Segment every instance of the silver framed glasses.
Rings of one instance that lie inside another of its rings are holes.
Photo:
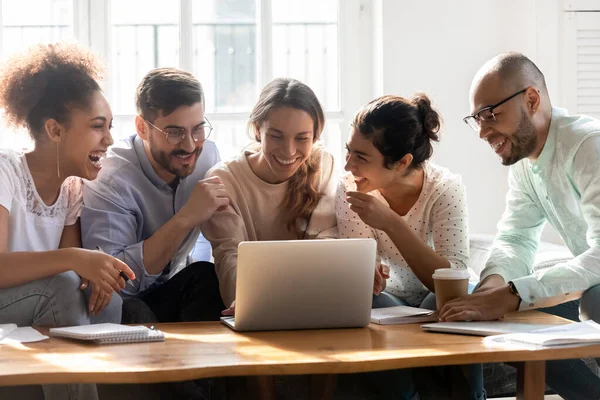
[[[496,121],[496,117],[494,113],[494,109],[523,93],[526,92],[527,88],[525,88],[497,103],[493,105],[487,106],[479,110],[476,114],[468,116],[462,119],[466,124],[470,126],[474,131],[478,131],[482,123],[484,122],[490,125],[494,125]]]
[[[188,133],[188,128],[170,127],[162,129],[159,128],[145,118],[143,120],[155,129],[164,134],[169,144],[176,145],[185,139]],[[209,138],[213,128],[207,118],[205,117],[205,122],[193,128],[190,133],[193,141],[202,143]]]

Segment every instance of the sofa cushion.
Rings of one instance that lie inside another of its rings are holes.
[[[470,255],[469,268],[475,275],[479,276],[484,268],[492,247],[494,236],[487,234],[474,234],[470,236]],[[533,268],[534,271],[553,266],[558,263],[567,261],[573,258],[573,256],[566,246],[554,244],[542,241],[538,246]]]

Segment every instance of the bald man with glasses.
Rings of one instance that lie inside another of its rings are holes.
[[[83,246],[87,248],[99,249],[124,261],[135,271],[136,279],[119,293],[124,298],[122,323],[174,322],[218,320],[224,307],[220,295],[214,265],[207,261],[190,263],[189,255],[201,233],[198,225],[229,205],[226,190],[218,178],[204,179],[205,173],[220,160],[215,143],[208,140],[213,129],[204,114],[205,108],[204,94],[200,83],[189,73],[174,68],[160,68],[149,72],[142,80],[136,91],[137,116],[135,120],[136,133],[111,148],[96,181],[85,183],[84,194],[84,207],[81,214]],[[90,307],[97,307],[96,303],[90,302]],[[181,265],[188,265],[178,272]]]
[[[510,166],[507,203],[490,256],[482,273],[480,287],[472,294],[446,303],[440,312],[440,319],[446,321],[499,319],[510,311],[536,309],[576,321],[591,319],[600,323],[600,121],[587,116],[572,116],[565,110],[551,105],[543,75],[534,63],[522,54],[512,52],[502,54],[490,60],[478,71],[471,86],[470,101],[472,113],[463,120],[486,141],[505,165]],[[549,385],[565,399],[600,399],[600,378],[594,374],[579,360],[547,362],[547,380]],[[553,226],[573,254],[573,259],[542,270],[533,270],[534,258],[543,228],[547,221]]]

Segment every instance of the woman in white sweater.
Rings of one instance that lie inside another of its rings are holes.
[[[433,286],[432,273],[439,268],[453,268],[466,269],[469,255],[466,194],[461,177],[429,161],[433,150],[431,141],[437,141],[441,116],[432,108],[428,97],[421,94],[411,99],[394,96],[384,96],[374,100],[362,108],[354,118],[353,127],[348,143],[345,169],[349,172],[339,186],[336,201],[336,212],[340,236],[348,238],[371,237],[377,240],[379,265],[377,269],[374,291],[374,308],[404,304],[419,307],[430,294],[425,306],[436,306],[432,298]]]
[[[442,117],[431,107],[430,99],[425,94],[418,94],[411,99],[394,96],[384,96],[371,101],[356,114],[348,143],[345,169],[349,172],[339,186],[336,201],[336,212],[340,238],[374,238],[378,244],[378,262],[375,275],[373,308],[405,305],[435,309],[435,301],[432,275],[437,268],[467,269],[469,253],[466,194],[461,177],[429,161],[433,151],[432,141],[437,141]],[[396,381],[389,386],[395,398],[408,399],[418,398],[408,371],[396,372],[389,377]],[[463,369],[471,383],[469,398],[478,399],[485,398],[480,365]]]
[[[325,123],[323,110],[314,92],[306,85],[294,79],[277,78],[264,88],[250,116],[248,127],[256,142],[252,148],[244,151],[235,159],[217,165],[207,173],[207,177],[218,175],[230,196],[230,204],[226,210],[216,213],[202,227],[203,234],[212,244],[216,270],[224,303],[229,306],[235,299],[235,291],[238,244],[242,241],[253,241],[307,239],[336,236],[335,195],[337,180],[334,174],[334,164],[332,156],[324,150],[319,140]]]

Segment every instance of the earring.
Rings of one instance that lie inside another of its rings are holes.
[[[57,147],[56,145],[57,153],[56,151],[57,165],[57,177],[60,178],[60,169],[59,152],[59,143],[57,140]]]

